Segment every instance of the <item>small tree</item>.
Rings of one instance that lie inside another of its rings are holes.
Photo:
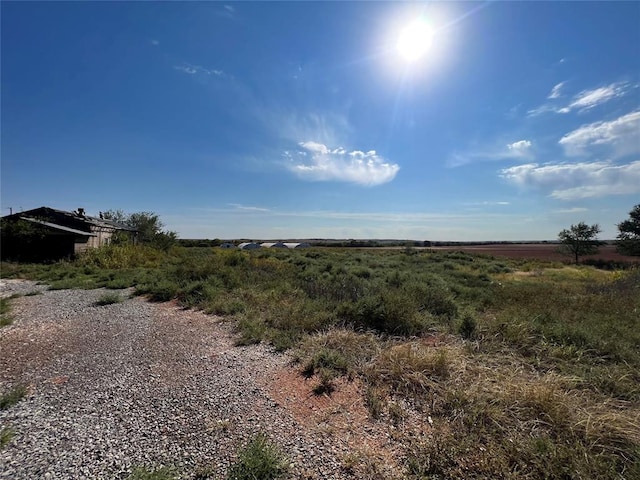
[[[617,237],[617,248],[618,252],[625,255],[640,256],[640,204],[638,204],[630,211],[629,216],[630,218],[618,224],[619,235]]]
[[[583,222],[581,222],[576,225],[571,225],[569,229],[562,230],[559,234],[559,238],[561,244],[560,250],[568,255],[572,255],[575,259],[575,263],[578,264],[580,256],[585,255],[594,254],[598,252],[599,246],[604,243],[596,239],[601,230],[598,224],[588,225]]]
[[[126,214],[121,210],[108,210],[102,214],[103,218],[120,223],[137,231],[137,240],[139,243],[146,244],[165,250],[176,243],[177,239],[177,233],[172,231],[163,231],[164,224],[160,220],[159,216],[152,212],[139,212],[130,214]],[[127,235],[114,238],[114,243],[120,243],[128,241]]]

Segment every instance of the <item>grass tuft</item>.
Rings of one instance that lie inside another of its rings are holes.
[[[10,314],[11,308],[10,299],[6,298],[0,298],[0,327],[5,326],[11,325],[13,323],[13,319]]]
[[[8,445],[15,435],[15,431],[10,427],[5,427],[0,430],[0,450],[4,449],[4,447]]]
[[[145,467],[136,467],[133,471],[127,478],[127,480],[173,480],[177,478],[177,475],[174,469],[167,467],[161,467],[161,468],[152,470]]]
[[[106,293],[99,297],[95,304],[97,306],[103,306],[120,303],[124,300],[119,294],[115,293]]]
[[[288,461],[275,445],[272,444],[264,434],[258,434],[239,452],[238,457],[234,464],[230,468],[226,478],[229,480],[253,480],[257,479],[266,480],[274,480],[282,477],[288,472]]]
[[[26,395],[27,391],[27,387],[24,385],[17,385],[7,392],[1,395],[0,396],[0,410],[5,410],[15,405]]]

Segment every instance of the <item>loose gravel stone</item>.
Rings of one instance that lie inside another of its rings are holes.
[[[34,283],[2,280],[0,292],[3,296],[40,290],[42,294],[12,299],[14,324],[0,329],[0,393],[22,383],[28,386],[27,396],[13,407],[0,412],[0,428],[10,427],[16,434],[0,453],[0,479],[125,479],[136,468],[174,467],[180,478],[195,478],[199,468],[212,470],[215,478],[222,478],[242,445],[258,432],[265,432],[288,457],[292,467],[289,478],[353,478],[341,467],[346,448],[334,445],[331,439],[303,426],[262,387],[275,371],[286,367],[290,359],[263,346],[234,347],[232,326],[221,319],[168,304],[152,304],[141,298],[130,298],[131,290],[119,291],[124,302],[102,306],[95,304],[106,290],[49,290]]]

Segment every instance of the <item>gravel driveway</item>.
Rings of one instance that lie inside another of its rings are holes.
[[[291,370],[287,356],[273,354],[266,346],[235,347],[231,326],[219,318],[165,304],[152,304],[141,298],[129,298],[130,290],[119,291],[124,302],[98,307],[96,303],[106,290],[60,290],[12,299],[14,324],[0,329],[0,393],[18,384],[28,384],[28,394],[19,404],[0,412],[0,428],[10,427],[16,435],[0,453],[0,479],[82,479],[127,478],[134,468],[172,466],[184,478],[194,478],[201,467],[211,469],[215,478],[222,478],[238,450],[255,432],[264,431],[292,461],[291,478],[353,478],[342,466],[349,447],[335,442],[331,435],[320,435],[316,429],[306,427],[265,387],[271,379]],[[42,287],[31,282],[2,281],[2,295],[14,292],[28,293]]]

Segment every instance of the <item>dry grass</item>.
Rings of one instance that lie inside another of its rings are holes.
[[[363,384],[362,396],[377,429],[388,425],[390,441],[402,452],[397,476],[413,478],[503,478],[526,479],[551,478],[640,478],[640,348],[640,271],[610,272],[587,267],[567,267],[538,260],[502,260],[460,252],[335,250],[238,252],[175,248],[167,253],[121,252],[61,265],[4,269],[14,275],[20,273],[53,283],[56,288],[136,286],[136,291],[157,300],[175,299],[184,306],[225,315],[237,322],[240,344],[269,342],[278,350],[293,349],[304,373],[319,382],[318,392],[339,396],[342,383],[355,378]],[[358,452],[348,463],[363,478],[377,478],[377,466],[368,467],[368,456]],[[313,396],[313,402],[325,401],[329,396]]]

